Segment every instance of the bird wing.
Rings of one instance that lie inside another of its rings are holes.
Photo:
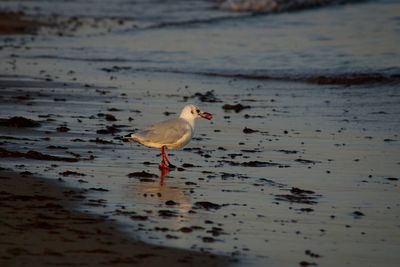
[[[172,119],[154,124],[148,128],[135,134],[141,141],[152,142],[150,143],[170,144],[174,144],[186,134],[193,130],[189,123],[183,119],[179,118],[174,118],[176,119]]]

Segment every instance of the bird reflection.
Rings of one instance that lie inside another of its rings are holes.
[[[170,170],[171,169],[164,168],[160,168],[160,174],[159,179],[160,177],[159,182],[160,186],[163,186],[164,184],[165,177],[169,174]]]
[[[189,191],[190,189],[183,183],[181,179],[177,179],[174,177],[169,177],[170,170],[164,168],[160,168],[159,181],[155,182],[135,182],[129,185],[130,190],[128,191],[132,198],[138,198],[142,201],[149,204],[157,205],[157,206],[161,205],[165,208],[173,208],[182,215],[186,217],[192,205]],[[171,206],[167,206],[165,203],[171,200],[179,204]]]

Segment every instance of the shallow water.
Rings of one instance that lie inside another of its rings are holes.
[[[385,179],[399,175],[399,134],[400,95],[396,84],[379,83],[356,86],[321,85],[263,79],[236,79],[235,74],[268,75],[289,77],[358,73],[399,74],[399,36],[398,3],[394,1],[369,2],[272,15],[252,15],[222,11],[205,1],[196,1],[197,8],[181,6],[160,5],[144,14],[138,11],[131,13],[122,5],[114,7],[107,16],[138,18],[138,29],[111,28],[109,33],[85,28],[84,33],[77,31],[69,37],[61,37],[51,34],[36,36],[33,41],[26,37],[17,37],[12,42],[24,41],[22,48],[7,46],[0,50],[2,75],[12,75],[1,80],[26,78],[29,83],[3,86],[1,101],[1,116],[19,115],[44,120],[39,130],[2,129],[2,136],[28,137],[33,140],[2,140],[5,147],[26,151],[32,149],[55,155],[81,154],[82,159],[94,154],[95,160],[82,160],[77,163],[59,163],[55,166],[43,161],[2,159],[2,167],[21,168],[63,180],[80,188],[105,188],[108,192],[91,191],[82,209],[107,215],[121,222],[126,232],[151,243],[236,255],[243,266],[293,266],[305,261],[326,265],[374,266],[378,265],[395,266],[399,259],[396,253],[400,240],[395,235],[400,210],[398,181]],[[170,172],[162,182],[158,177],[149,182],[127,177],[128,173],[145,171],[159,175],[157,151],[140,146],[121,142],[119,136],[165,118],[164,111],[179,113],[186,101],[198,103],[203,109],[216,115],[212,122],[198,121],[195,139],[186,147],[192,150],[170,151],[170,160],[179,167],[188,162],[196,166]],[[314,191],[314,204],[284,202],[278,195],[288,195],[293,187]],[[195,98],[184,99],[197,92],[205,93],[211,89],[222,102],[215,103],[201,102]],[[223,111],[222,104],[238,102],[252,107],[238,113]],[[124,125],[116,135],[99,135],[96,131],[112,124]],[[42,13],[49,14],[59,7],[41,1],[24,3],[39,6]],[[195,209],[197,201],[207,201],[222,205],[218,210]],[[69,5],[66,14],[80,15],[83,3],[77,1]],[[277,166],[251,167],[235,165],[253,161],[277,163]],[[22,94],[29,93],[33,99],[22,103],[15,100],[16,89]],[[101,17],[106,15],[104,6],[98,5],[88,15]],[[67,170],[87,174],[81,177],[64,177],[58,174]],[[98,113],[112,113],[119,121],[109,123]],[[54,79],[63,83],[38,83],[29,77]],[[67,133],[56,132],[56,128],[65,123],[71,130]],[[98,137],[115,144],[99,144],[89,141]],[[260,131],[252,134],[243,134],[244,126]],[[208,20],[201,23],[186,23],[194,17]],[[172,217],[160,216],[159,210],[170,210]],[[69,149],[48,149],[49,145],[65,146]],[[38,115],[49,115],[55,121],[46,121]],[[192,227],[192,233],[181,232],[182,227]],[[173,206],[165,205],[170,199],[180,204]],[[361,211],[365,216],[356,217],[353,211]],[[16,6],[15,2],[7,2],[0,5]],[[40,140],[45,136],[50,137],[49,141]],[[139,2],[144,6],[156,4]],[[313,160],[304,163],[297,159]]]

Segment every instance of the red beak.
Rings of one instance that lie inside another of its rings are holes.
[[[204,118],[208,120],[210,120],[214,117],[213,116],[211,113],[205,112],[203,112],[199,114],[202,118]]]

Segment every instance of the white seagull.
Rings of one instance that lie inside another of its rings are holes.
[[[195,125],[195,119],[200,117],[209,120],[213,119],[211,113],[201,111],[196,105],[186,105],[178,118],[171,119],[154,124],[144,130],[126,136],[129,141],[133,141],[144,145],[148,147],[161,148],[162,161],[159,166],[160,169],[165,170],[169,170],[169,167],[173,167],[173,166],[168,159],[164,149],[178,149],[184,147],[191,139],[193,137]]]

